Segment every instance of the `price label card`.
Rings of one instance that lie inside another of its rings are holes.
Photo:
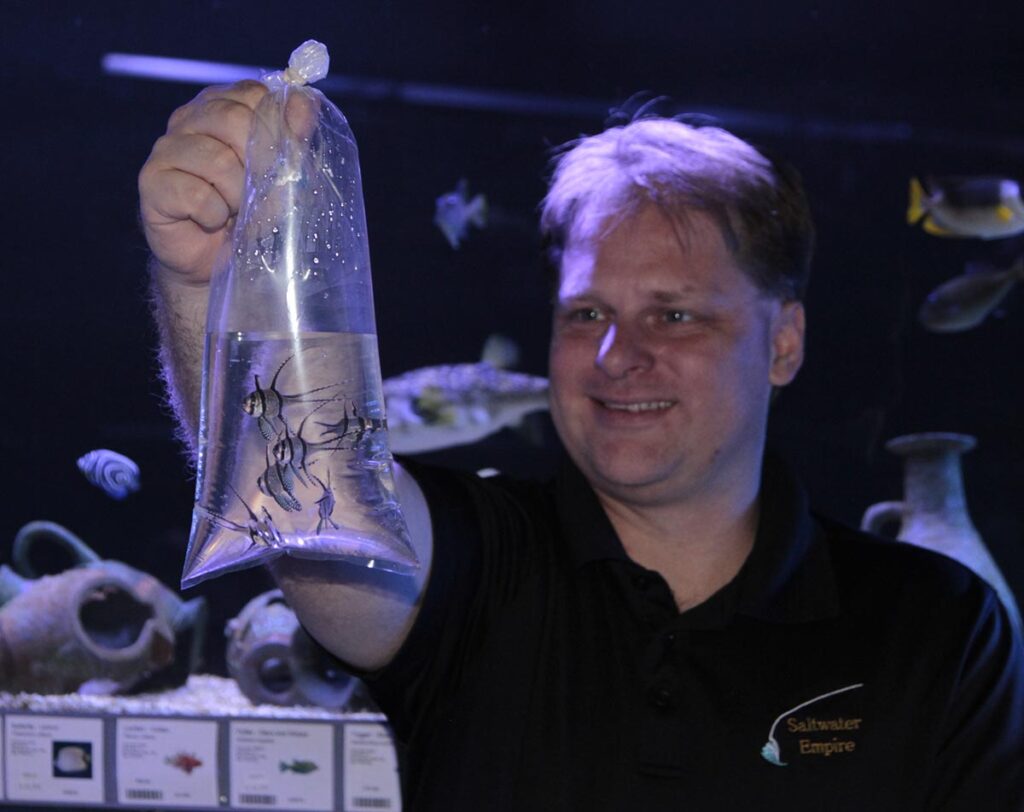
[[[343,778],[344,812],[365,812],[369,810],[383,810],[393,812],[401,809],[401,798],[396,756],[390,729],[383,724],[369,723],[347,723],[344,728],[344,773]]]
[[[35,715],[7,715],[4,720],[4,755],[7,796],[10,800],[69,803],[104,803],[104,776],[103,727],[102,719]]]
[[[117,718],[116,723],[116,767],[119,803],[130,805],[144,804],[151,807],[168,806],[180,808],[218,805],[217,758],[217,726],[216,722],[153,718]]]
[[[263,720],[231,721],[229,728],[229,753],[231,805],[240,808],[283,808],[329,812],[334,809],[335,766],[334,729],[331,724],[275,722]]]

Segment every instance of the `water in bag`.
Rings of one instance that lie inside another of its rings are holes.
[[[295,53],[289,71],[270,78],[269,91],[255,112],[246,155],[246,188],[229,260],[212,279],[204,365],[197,489],[189,547],[181,584],[185,586],[283,554],[330,559],[406,574],[418,567],[395,491],[382,394],[358,156],[353,136],[341,112],[317,91],[301,85],[311,71],[294,69]]]

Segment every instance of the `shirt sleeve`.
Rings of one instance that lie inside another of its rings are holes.
[[[430,724],[429,715],[440,713],[456,695],[494,616],[534,574],[536,553],[544,548],[542,522],[537,522],[536,509],[541,486],[529,483],[515,483],[499,478],[483,480],[472,474],[433,468],[403,461],[403,465],[417,479],[430,508],[433,537],[433,561],[422,603],[412,629],[400,650],[385,668],[361,675],[401,741],[410,741],[419,725]]]
[[[950,811],[1021,812],[1024,808],[1024,649],[1019,633],[1013,628],[1007,611],[993,591],[987,588],[985,599],[957,667],[957,679],[945,713],[944,733],[933,769],[927,809]]]

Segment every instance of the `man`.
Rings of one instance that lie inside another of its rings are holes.
[[[397,733],[407,808],[458,810],[727,809],[1024,809],[1024,657],[993,590],[956,563],[917,548],[877,541],[809,513],[803,491],[784,465],[763,451],[771,392],[791,381],[801,366],[812,227],[796,177],[727,132],[662,120],[642,120],[578,142],[559,158],[541,220],[558,277],[550,357],[551,413],[569,459],[552,484],[492,481],[405,464],[397,476],[401,500],[423,568],[412,578],[285,557],[274,562],[275,574],[309,632],[366,679]],[[166,358],[192,434],[209,267],[238,210],[247,122],[264,89],[244,83],[206,91],[175,113],[140,177],[143,220],[154,255],[154,284]]]

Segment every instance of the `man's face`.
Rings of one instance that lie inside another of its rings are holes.
[[[650,203],[597,242],[569,243],[564,253],[550,349],[551,410],[556,428],[570,456],[599,493],[634,505],[675,503],[693,498],[725,496],[758,480],[771,387],[790,383],[802,361],[804,323],[802,305],[765,296],[735,262],[714,222],[704,213],[692,211],[684,228]]]

